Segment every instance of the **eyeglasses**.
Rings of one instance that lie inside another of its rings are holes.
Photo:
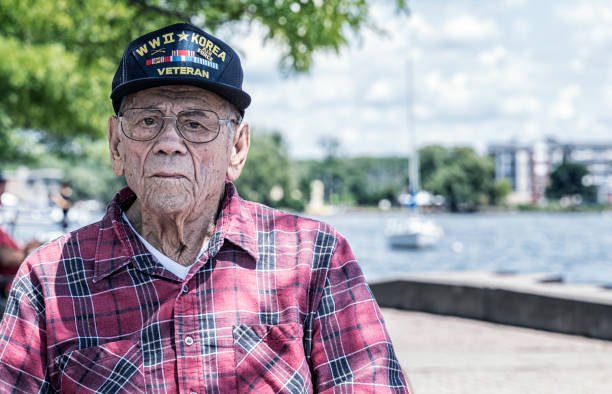
[[[149,141],[155,139],[164,128],[166,119],[175,119],[176,128],[181,136],[186,140],[193,143],[204,143],[212,141],[217,137],[220,131],[220,126],[231,122],[235,124],[240,124],[240,119],[219,119],[218,114],[213,111],[190,109],[179,112],[176,116],[165,116],[160,109],[131,108],[118,115],[122,132],[127,138],[138,141]]]

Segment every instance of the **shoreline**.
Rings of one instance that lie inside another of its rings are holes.
[[[445,214],[465,214],[469,215],[483,213],[509,213],[509,214],[522,213],[612,213],[612,204],[596,204],[592,205],[583,205],[563,207],[556,205],[546,206],[530,205],[508,206],[486,206],[474,211],[469,210],[454,212],[444,208],[432,208],[422,207],[421,212],[427,214],[433,213],[436,214],[440,213]],[[394,213],[409,212],[409,208],[394,206],[386,210],[382,210],[377,206],[373,205],[365,206],[332,205],[328,206],[331,213],[321,214],[313,213],[295,212],[300,215],[329,216],[336,214],[349,214],[355,212],[359,213],[366,212],[379,213],[383,214]]]

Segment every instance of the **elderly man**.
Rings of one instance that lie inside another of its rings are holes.
[[[240,176],[249,149],[250,131],[242,116],[251,99],[241,88],[243,75],[238,55],[224,42],[190,24],[176,24],[140,37],[127,47],[113,81],[111,97],[117,116],[108,120],[108,136],[113,170],[129,184],[110,202],[104,219],[42,246],[25,261],[15,279],[0,330],[0,385],[5,391],[42,392],[181,392],[188,393],[239,392],[407,392],[405,380],[386,331],[381,313],[345,240],[334,229],[322,223],[280,212],[240,198],[231,182]]]

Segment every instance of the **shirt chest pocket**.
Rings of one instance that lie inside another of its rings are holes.
[[[265,325],[247,325],[241,324],[233,326],[233,334],[238,392],[279,393],[307,393],[312,392],[312,385],[309,366],[305,357],[303,341],[303,330],[301,325],[297,324]]]
[[[75,350],[67,354],[61,355],[55,359],[55,368],[57,372],[56,381],[60,392],[83,393],[136,393],[143,392],[144,382],[142,355],[141,349],[138,343],[130,340],[111,342],[99,346]]]

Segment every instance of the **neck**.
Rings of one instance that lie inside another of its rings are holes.
[[[199,253],[204,243],[209,240],[214,230],[218,213],[223,196],[222,194],[217,205],[212,204],[200,210],[198,215],[177,214],[173,215],[161,215],[146,209],[137,199],[127,211],[126,215],[132,225],[144,239],[168,257],[182,265],[187,266],[192,264]]]

